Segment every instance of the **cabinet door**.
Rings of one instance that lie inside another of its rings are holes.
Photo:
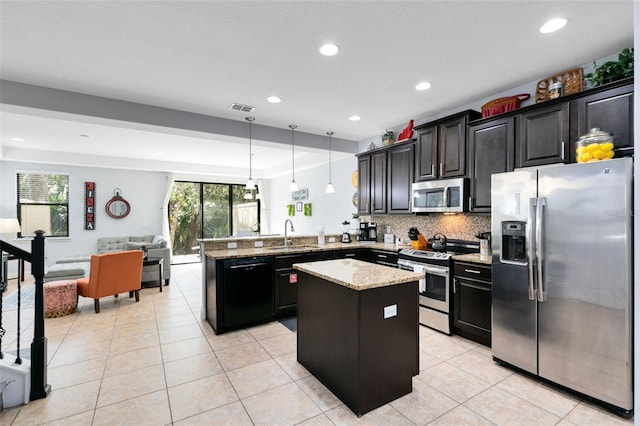
[[[454,281],[454,330],[461,335],[483,344],[490,346],[491,342],[491,283],[455,276]]]
[[[567,162],[570,141],[569,130],[569,103],[562,103],[550,107],[538,109],[518,116],[518,137],[516,141],[516,167],[534,166],[554,163]]]
[[[370,194],[371,198],[371,203],[370,214],[385,214],[387,211],[386,198],[387,200],[387,150],[375,153],[371,155],[371,190]]]
[[[416,179],[417,181],[434,179],[437,178],[437,151],[438,135],[437,130],[438,126],[433,126],[424,129],[420,129],[416,141]]]
[[[414,144],[402,144],[390,149],[388,153],[388,179],[387,194],[388,198],[387,205],[387,211],[389,214],[398,213],[411,213],[411,186],[413,182],[414,168]]]
[[[275,270],[275,280],[276,284],[275,289],[275,310],[277,316],[295,313],[295,309],[297,304],[297,281],[298,271],[293,269]]]
[[[439,169],[439,176],[443,178],[465,176],[466,170],[466,118],[462,117],[451,121],[441,124],[438,131]]]
[[[280,317],[295,314],[297,302],[297,271],[291,268],[294,263],[299,263],[307,261],[305,255],[297,254],[278,256],[274,258],[275,270],[274,303],[275,307],[275,314]]]
[[[369,214],[371,206],[371,155],[366,155],[358,157],[358,214]]]
[[[512,171],[514,167],[514,117],[507,117],[476,125],[470,127],[470,192],[469,211],[474,212],[491,212],[491,174]]]
[[[633,85],[628,85],[597,93],[573,101],[577,104],[577,127],[576,134],[572,134],[573,139],[577,140],[579,136],[585,134],[592,128],[596,127],[613,134],[614,149],[622,154],[626,151],[631,151],[634,145],[633,134]]]

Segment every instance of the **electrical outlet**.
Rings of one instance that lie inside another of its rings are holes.
[[[263,241],[256,241],[254,242],[254,246],[255,248],[259,248],[263,247]]]
[[[230,242],[228,243],[227,244],[227,248],[230,249],[236,249],[237,247],[237,242]]]
[[[383,315],[384,319],[386,319],[397,316],[397,303],[393,305],[385,306],[383,310]]]
[[[335,243],[336,241],[335,237],[329,237],[328,240],[329,243]]]

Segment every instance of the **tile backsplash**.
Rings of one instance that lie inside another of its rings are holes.
[[[491,217],[487,215],[455,214],[451,215],[439,214],[429,214],[425,215],[382,215],[360,216],[361,221],[371,221],[377,223],[378,239],[381,241],[388,225],[391,232],[397,237],[401,237],[403,241],[408,241],[408,229],[416,226],[427,240],[437,233],[441,233],[450,239],[454,239],[474,241],[478,241],[475,237],[476,234],[482,232],[489,232],[491,229]]]

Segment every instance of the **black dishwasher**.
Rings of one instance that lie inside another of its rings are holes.
[[[224,261],[224,282],[223,286],[224,314],[223,313],[225,330],[242,326],[271,320],[273,305],[273,257],[253,257],[251,258],[232,259]]]

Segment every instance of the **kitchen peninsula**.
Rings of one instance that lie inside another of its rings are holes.
[[[297,360],[358,416],[379,407],[412,391],[412,377],[419,373],[418,308],[418,281],[422,276],[416,273],[351,259],[336,259],[323,261],[294,264],[293,268],[299,271],[298,286]]]
[[[332,242],[318,245],[316,236],[306,236],[294,237],[289,245],[283,245],[283,236],[259,236],[251,237],[201,240],[200,253],[204,253],[203,264],[203,298],[202,318],[207,320],[217,334],[249,326],[256,325],[295,315],[297,307],[297,271],[292,268],[293,264],[334,259],[356,259],[380,265],[396,266],[398,250],[403,247],[392,244],[355,242],[347,244]]]

